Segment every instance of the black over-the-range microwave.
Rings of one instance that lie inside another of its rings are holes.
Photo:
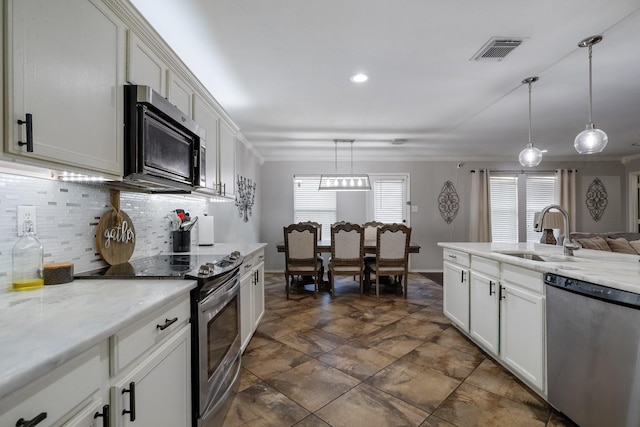
[[[123,184],[135,187],[148,192],[165,193],[187,193],[206,185],[206,146],[204,129],[158,93],[149,87],[140,85],[124,85],[124,144],[125,148]]]

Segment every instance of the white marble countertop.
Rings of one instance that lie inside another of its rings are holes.
[[[78,280],[65,284],[46,286],[37,290],[0,293],[0,399],[6,396],[109,337],[115,332],[190,291],[196,285],[196,281],[139,279],[135,280]]]
[[[534,243],[484,243],[462,242],[439,242],[438,246],[457,250],[507,263],[524,267],[545,273],[547,272],[636,293],[640,293],[640,256],[584,249],[575,250],[573,257],[564,257],[562,246],[557,246]],[[549,257],[550,262],[537,261],[520,258],[508,255],[500,252],[515,252],[518,251],[529,252]]]
[[[217,243],[210,246],[200,246],[192,247],[190,252],[183,252],[179,254],[206,255],[227,255],[234,251],[238,250],[243,257],[254,252],[266,246],[266,243],[241,243],[237,244],[231,243]]]

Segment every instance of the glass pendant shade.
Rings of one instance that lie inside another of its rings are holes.
[[[532,83],[537,81],[540,77],[528,77],[521,82],[524,84],[528,84],[529,88],[529,141],[526,148],[521,151],[519,155],[519,161],[522,166],[526,167],[530,167],[537,166],[541,163],[542,159],[542,151],[534,147],[531,141],[531,87]]]
[[[579,154],[592,154],[602,152],[608,143],[608,137],[606,133],[599,129],[595,128],[594,124],[590,123],[586,128],[586,129],[577,135],[574,141],[574,146]]]
[[[531,167],[536,166],[540,164],[542,160],[542,151],[534,147],[532,143],[528,143],[526,148],[521,151],[519,155],[519,161],[521,165],[527,167]]]
[[[593,45],[599,43],[602,39],[602,35],[596,35],[581,40],[578,44],[579,47],[588,47],[589,75],[589,121],[585,130],[579,133],[574,140],[574,146],[579,154],[592,154],[602,152],[608,143],[608,137],[606,133],[599,129],[595,128],[592,118],[592,49]]]

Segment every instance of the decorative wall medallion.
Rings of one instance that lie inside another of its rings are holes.
[[[237,192],[235,204],[238,209],[239,215],[245,223],[248,222],[249,218],[252,214],[252,208],[254,204],[257,184],[253,182],[253,180],[237,175]]]
[[[457,215],[459,208],[459,197],[453,184],[451,181],[446,181],[438,197],[438,203],[440,214],[447,224],[450,224]]]
[[[586,195],[586,205],[594,221],[599,221],[601,218],[608,203],[606,189],[597,176],[589,186]]]

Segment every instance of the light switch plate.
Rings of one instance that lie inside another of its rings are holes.
[[[412,205],[411,208],[411,212],[416,213],[414,212],[419,212],[419,208],[418,205]]]
[[[23,227],[25,219],[27,218],[31,220],[33,224],[34,233],[37,233],[36,214],[36,206],[17,206],[17,232],[18,236],[23,236]]]

